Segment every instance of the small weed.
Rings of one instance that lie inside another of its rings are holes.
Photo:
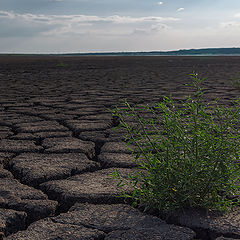
[[[130,176],[128,180],[124,180],[118,172],[113,173],[113,177],[119,179],[120,186],[126,185],[131,185],[133,189],[132,195],[127,195],[123,190],[123,196],[132,199],[135,206],[142,207],[146,209],[157,209],[161,212],[170,212],[177,209],[192,208],[203,208],[209,210],[216,210],[225,211],[239,203],[239,201],[236,197],[239,193],[240,188],[238,182],[240,174],[239,158],[240,156],[239,146],[240,140],[239,128],[240,124],[240,101],[235,101],[233,107],[219,107],[216,102],[211,104],[204,101],[204,90],[202,86],[204,79],[199,79],[198,75],[194,73],[190,75],[192,79],[191,87],[193,88],[194,94],[181,103],[175,104],[171,97],[164,97],[163,101],[152,106],[132,106],[126,101],[123,109],[116,108],[112,114],[120,119],[120,124],[116,129],[121,127],[126,129],[128,133],[126,137],[127,145],[133,145],[137,146],[138,151],[134,152],[135,160],[139,166],[139,172],[134,176]],[[142,116],[147,113],[152,116],[146,118]]]
[[[63,63],[65,62],[61,62],[56,66],[64,68],[67,67],[67,64]]]

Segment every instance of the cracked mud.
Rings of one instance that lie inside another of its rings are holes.
[[[125,98],[131,103],[145,104],[158,101],[172,93],[175,100],[180,100],[189,94],[186,85],[189,75],[193,70],[207,76],[206,85],[206,93],[209,100],[220,98],[220,104],[228,106],[231,100],[240,95],[239,91],[232,87],[229,80],[233,73],[239,72],[240,57],[129,57],[68,57],[0,56],[0,232],[0,239],[15,240],[44,240],[48,239],[83,240],[91,239],[120,240],[141,240],[176,239],[180,240],[203,239],[212,239],[221,240],[240,239],[240,214],[238,209],[227,216],[216,216],[196,211],[176,212],[167,223],[155,216],[144,213],[127,204],[118,195],[122,192],[116,185],[116,180],[112,180],[110,174],[117,169],[126,177],[137,170],[137,164],[124,142],[125,131],[121,130],[117,132],[113,130],[118,123],[109,110],[117,105],[121,106]],[[59,62],[65,62],[67,67],[58,67]],[[125,188],[131,193],[131,188]]]

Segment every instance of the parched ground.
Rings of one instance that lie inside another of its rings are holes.
[[[125,203],[119,196],[121,192],[110,175],[116,168],[125,177],[136,171],[136,165],[132,160],[131,153],[123,142],[124,132],[112,131],[117,123],[108,110],[117,105],[121,106],[124,99],[139,104],[160,101],[164,95],[169,96],[170,92],[176,100],[184,99],[190,92],[186,84],[190,83],[189,74],[194,71],[203,77],[208,77],[205,81],[206,94],[209,101],[219,97],[220,103],[226,105],[240,95],[240,91],[233,87],[230,82],[231,77],[240,77],[240,57],[84,57],[28,56],[0,56],[0,239],[15,240],[58,240],[88,240],[93,239],[120,240],[215,239],[240,239],[240,215],[238,209],[227,216],[208,215],[198,211],[188,211],[172,215],[171,224],[151,215],[147,215]]]

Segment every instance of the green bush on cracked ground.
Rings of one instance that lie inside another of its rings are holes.
[[[199,78],[197,74],[194,73],[190,75],[192,80],[190,86],[195,90],[193,94],[180,103],[175,103],[171,97],[164,97],[163,101],[152,106],[132,106],[125,100],[125,107],[113,109],[113,115],[120,119],[120,125],[115,129],[122,128],[127,129],[126,143],[130,149],[132,144],[136,145],[138,150],[135,154],[135,160],[139,165],[139,172],[134,176],[129,176],[129,180],[124,180],[116,170],[112,177],[119,179],[118,186],[131,185],[134,189],[131,195],[123,191],[123,196],[132,199],[133,205],[143,207],[146,209],[157,209],[161,211],[170,212],[176,209],[181,209],[190,207],[197,208],[201,208],[225,211],[239,203],[237,196],[239,192],[239,184],[238,184],[240,173],[239,162],[239,144],[240,136],[239,132],[240,116],[240,101],[237,99],[231,107],[221,107],[215,102],[211,104],[204,101],[204,88],[202,87],[204,80]],[[143,112],[148,112],[148,117],[145,119]]]

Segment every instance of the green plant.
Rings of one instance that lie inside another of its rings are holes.
[[[63,67],[61,68],[68,67],[66,66],[68,65],[63,62],[58,62],[60,63],[56,66],[61,67]]]
[[[176,105],[171,97],[164,97],[163,101],[152,106],[131,106],[126,100],[123,108],[116,107],[112,114],[120,119],[120,124],[116,129],[122,127],[126,129],[128,133],[126,137],[127,146],[136,145],[138,150],[134,152],[135,160],[139,166],[138,173],[125,181],[117,171],[111,176],[119,179],[118,186],[131,185],[133,189],[132,195],[128,195],[123,191],[123,196],[132,199],[134,206],[144,206],[145,210],[151,208],[166,212],[170,212],[176,209],[181,209],[190,207],[217,210],[227,210],[240,202],[236,197],[239,192],[239,180],[240,168],[238,163],[240,154],[239,147],[240,133],[239,135],[240,111],[240,101],[236,100],[232,107],[220,107],[217,102],[209,103],[205,102],[204,97],[204,90],[202,87],[204,79],[200,79],[196,73],[191,74],[192,81],[191,86],[194,90],[194,94]]]

